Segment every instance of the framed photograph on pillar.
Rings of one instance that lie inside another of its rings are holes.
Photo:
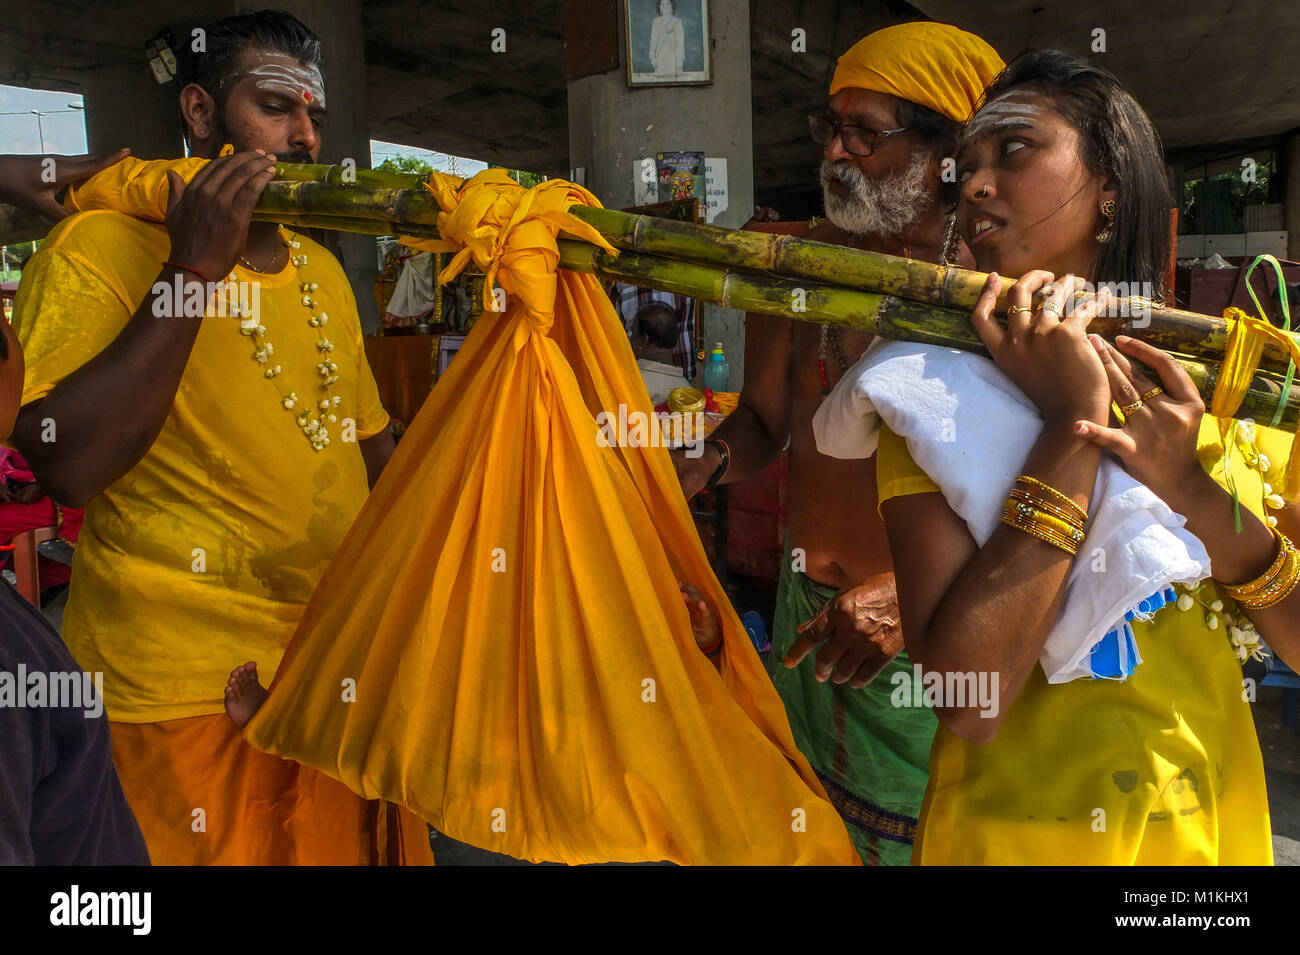
[[[705,85],[711,83],[711,50],[708,0],[623,0],[627,57],[628,85],[632,88],[679,85]]]

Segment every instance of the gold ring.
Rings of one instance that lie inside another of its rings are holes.
[[[1140,396],[1140,401],[1148,401],[1158,395],[1164,393],[1162,387],[1157,386]]]
[[[1017,313],[1023,312],[1028,314],[1032,314],[1032,309],[1021,306],[1012,306],[1007,309],[1007,314],[1008,318],[1014,317]]]
[[[1046,314],[1051,314],[1059,320],[1062,316],[1062,312],[1055,302],[1049,301],[1044,302],[1040,307],[1040,310]]]
[[[1120,407],[1121,414],[1127,419],[1143,406],[1143,401],[1140,397],[1140,399],[1131,404]]]

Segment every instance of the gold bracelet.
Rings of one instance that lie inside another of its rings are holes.
[[[1250,611],[1268,609],[1290,596],[1300,582],[1300,553],[1286,536],[1278,533],[1281,567],[1275,572],[1272,568],[1259,578],[1238,587],[1224,586],[1225,593],[1236,601],[1241,608]],[[1273,566],[1279,566],[1276,559]]]
[[[1004,517],[1003,523],[1046,543],[1064,552],[1073,557],[1077,555],[1077,550],[1068,542],[1029,526],[1025,526]]]
[[[1293,561],[1288,574],[1282,577],[1274,584],[1252,597],[1239,600],[1237,605],[1242,609],[1248,611],[1254,611],[1267,609],[1288,598],[1300,582],[1300,559]]]
[[[1277,545],[1277,552],[1273,561],[1268,569],[1258,577],[1238,585],[1224,585],[1225,593],[1233,599],[1239,601],[1244,598],[1248,598],[1266,587],[1281,573],[1287,561],[1289,552],[1294,549],[1294,545],[1282,534],[1274,528],[1270,528]]]
[[[1077,548],[1071,541],[1056,533],[1032,522],[1021,520],[1016,513],[1005,513],[1001,522],[1045,542],[1073,556],[1077,555]]]
[[[1085,535],[1084,530],[1021,504],[1009,500],[1004,507],[1004,517],[1012,518],[1021,524],[1032,526],[1036,529],[1070,543],[1075,549],[1081,543]]]
[[[1053,528],[1058,533],[1074,542],[1076,546],[1082,542],[1085,535],[1085,531],[1071,523],[1055,517],[1047,513],[1040,511],[1035,518],[1040,522],[1044,523]]]
[[[1071,498],[1047,484],[1031,476],[1022,474],[1016,480],[1043,490],[1064,504],[1067,508],[1077,514],[1079,521],[1086,524],[1088,517],[1086,510]]]
[[[1010,498],[1024,503],[1038,510],[1051,515],[1080,530],[1085,530],[1084,524],[1078,520],[1077,513],[1073,511],[1068,511],[1060,506],[1053,500],[1037,496],[1030,492],[1018,487],[1013,487],[1010,493]]]

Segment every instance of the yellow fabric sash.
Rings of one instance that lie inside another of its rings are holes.
[[[1230,307],[1223,314],[1228,326],[1225,357],[1208,412],[1218,420],[1219,432],[1226,449],[1228,433],[1234,424],[1233,415],[1244,400],[1259,363],[1265,343],[1270,339],[1281,345],[1296,363],[1300,365],[1300,345],[1293,334],[1278,328],[1266,319],[1251,315],[1236,307]],[[1284,499],[1294,501],[1300,492],[1300,457],[1296,453],[1300,430],[1292,442],[1285,472]]]

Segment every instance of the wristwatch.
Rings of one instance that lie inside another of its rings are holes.
[[[710,489],[714,488],[727,472],[730,459],[729,448],[724,440],[713,438],[707,438],[704,443],[712,446],[720,453],[721,461],[706,483],[705,488]]]

